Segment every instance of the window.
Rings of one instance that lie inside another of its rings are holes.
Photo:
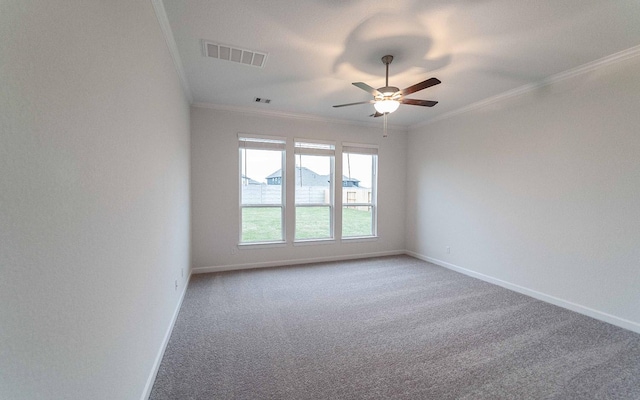
[[[376,146],[342,143],[342,176],[340,181],[336,182],[334,169],[336,152],[334,143],[307,139],[293,141],[293,160],[289,159],[289,166],[285,168],[286,138],[239,134],[240,244],[281,243],[292,237],[296,242],[333,239],[336,235],[335,228],[335,190],[340,188],[342,199],[342,239],[375,237],[377,233],[377,173],[378,151]],[[287,212],[294,220],[285,221],[286,198],[294,201],[294,209]],[[285,234],[286,229],[293,229],[293,233]]]
[[[328,143],[295,141],[295,236],[295,240],[305,240],[328,239],[333,238],[334,200],[334,167],[335,145]]]
[[[377,207],[376,203],[377,171],[377,148],[364,145],[345,144],[343,146],[343,187],[348,187],[348,190],[343,190],[342,237],[346,238],[375,236],[377,232]]]
[[[279,242],[284,241],[284,214],[285,198],[284,183],[285,140],[280,138],[266,138],[241,135],[239,139],[240,167],[240,204],[241,218],[240,243]]]

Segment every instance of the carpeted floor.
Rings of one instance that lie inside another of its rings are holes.
[[[363,260],[196,275],[192,278],[151,394],[151,399],[557,399],[640,399],[640,335],[407,256],[397,256]]]

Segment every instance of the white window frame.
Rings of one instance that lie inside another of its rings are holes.
[[[378,168],[378,146],[370,144],[351,143],[343,142],[342,145],[341,157],[344,159],[345,154],[353,154],[372,155],[372,171],[371,194],[371,202],[367,203],[342,203],[341,213],[345,208],[362,206],[371,207],[372,213],[372,231],[370,235],[352,236],[344,236],[341,231],[341,239],[347,241],[355,241],[365,239],[378,238],[378,208],[377,204]],[[340,183],[342,190],[347,189],[343,185],[341,176]],[[348,168],[343,164],[343,171],[342,176],[347,175],[343,172]]]
[[[323,238],[295,239],[295,217],[294,220],[294,243],[331,241],[335,240],[335,187],[336,183],[335,174],[335,157],[336,153],[335,146],[335,142],[312,139],[302,139],[294,138],[294,158],[298,155],[330,156],[330,177],[331,181],[329,187],[329,204],[323,203],[304,203],[298,204],[295,200],[295,186],[294,189],[294,208],[297,212],[297,207],[324,207],[329,206],[330,218],[330,228],[329,237]],[[299,146],[300,145],[312,145],[317,144],[319,148]],[[295,162],[294,164],[294,174],[295,172]],[[294,186],[295,184],[295,175],[294,177]]]
[[[239,171],[238,175],[239,211],[239,227],[238,246],[250,246],[281,245],[286,243],[286,224],[285,220],[286,212],[286,138],[283,137],[238,133],[238,163]],[[281,151],[281,182],[281,204],[243,204],[242,194],[243,180],[243,162],[242,151],[247,149],[252,150],[274,150]],[[281,240],[246,242],[242,242],[242,217],[244,208],[281,208],[281,225],[280,229],[281,235]]]

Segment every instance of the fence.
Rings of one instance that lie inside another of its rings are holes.
[[[259,185],[242,185],[242,204],[279,204],[281,201],[282,189],[280,185],[268,185],[263,184]],[[296,187],[295,194],[296,203],[301,204],[317,204],[328,203],[330,194],[329,188],[325,186],[305,186],[301,187]],[[348,188],[342,188],[342,200],[344,205],[351,203],[371,203],[371,189],[354,187]]]

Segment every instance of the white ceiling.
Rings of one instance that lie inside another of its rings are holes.
[[[331,105],[370,100],[370,95],[350,84],[361,80],[376,88],[384,85],[384,66],[379,59],[387,53],[396,57],[390,67],[390,85],[402,88],[434,76],[441,80],[443,84],[412,94],[410,98],[436,100],[440,103],[432,108],[403,105],[389,117],[389,124],[409,127],[480,101],[523,86],[537,83],[548,77],[615,53],[640,45],[640,3],[636,0],[545,0],[525,1],[503,0],[235,0],[164,0],[164,6],[194,101],[226,107],[270,112],[299,114],[367,123],[373,120],[367,116],[374,111],[370,104],[335,109]],[[263,69],[203,56],[201,39],[269,53]],[[254,103],[254,97],[270,98],[271,104]]]

